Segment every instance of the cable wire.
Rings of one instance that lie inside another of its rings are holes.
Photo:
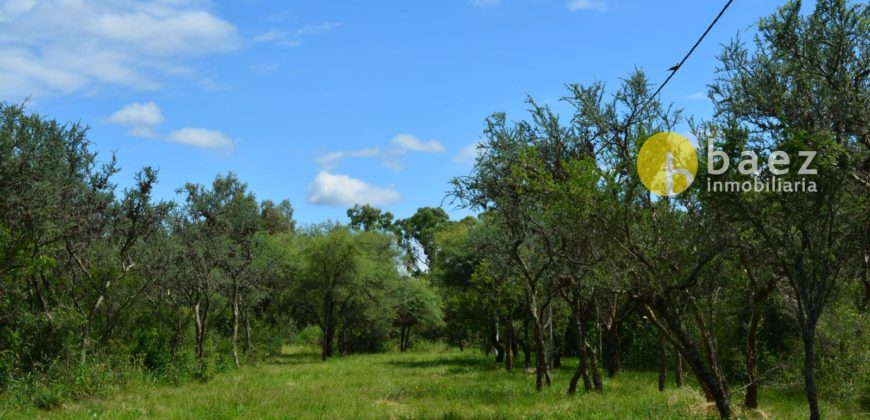
[[[719,13],[687,53],[678,64],[670,69],[670,75],[665,80],[648,99],[647,102],[641,109],[645,109],[661,91],[673,77],[676,73],[683,65],[715,25],[729,7],[734,0],[728,0],[727,2]]]

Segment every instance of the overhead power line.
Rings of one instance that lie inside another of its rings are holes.
[[[673,77],[676,73],[683,65],[715,25],[734,0],[728,0],[727,2],[700,37],[682,59],[679,63],[669,69],[670,73],[668,77],[664,81],[649,98],[643,108],[645,108],[661,91]]]

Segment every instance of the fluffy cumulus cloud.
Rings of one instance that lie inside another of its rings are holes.
[[[567,8],[572,11],[576,11],[587,10],[592,11],[603,12],[607,10],[607,5],[606,1],[602,0],[572,0],[567,3]]]
[[[411,134],[399,134],[391,139],[389,148],[383,149],[379,147],[375,147],[353,150],[345,150],[333,151],[322,155],[317,158],[316,162],[322,169],[329,170],[334,169],[339,166],[342,160],[349,158],[375,158],[380,159],[385,166],[391,169],[398,170],[402,169],[402,165],[401,158],[410,152],[425,153],[442,153],[446,151],[445,147],[437,140],[424,141]]]
[[[0,84],[0,95],[8,97],[50,94],[64,94],[97,89],[102,85],[123,86],[139,89],[149,89],[161,86],[168,78],[183,77],[199,81],[197,71],[188,65],[193,57],[233,50],[240,45],[236,28],[233,24],[213,14],[204,0],[152,0],[139,2],[103,0],[74,1],[64,0],[9,0],[0,6]]]
[[[143,137],[156,137],[155,129],[165,121],[160,108],[153,102],[140,103],[136,102],[125,106],[111,115],[107,120],[111,123],[126,126],[130,129],[129,134],[134,136]]]
[[[159,126],[164,123],[165,119],[159,106],[153,102],[134,102],[123,107],[107,118],[107,122],[127,127],[129,128],[128,134],[138,137],[159,138],[177,143],[200,148],[230,150],[233,146],[233,141],[227,136],[219,131],[202,128],[183,128],[172,132],[167,135],[161,135],[156,132]]]
[[[401,196],[392,186],[384,187],[377,187],[355,178],[342,174],[336,174],[321,170],[309,186],[307,193],[307,200],[310,204],[333,206],[351,206],[357,204],[369,204],[375,206],[386,206],[394,204],[400,200]]]
[[[203,128],[183,128],[172,132],[168,137],[169,141],[201,148],[220,149],[230,149],[234,146],[232,140],[220,131],[211,130]]]
[[[478,141],[467,145],[461,148],[459,152],[454,156],[452,160],[457,163],[464,164],[472,164],[474,163],[479,152],[478,147],[482,143]]]

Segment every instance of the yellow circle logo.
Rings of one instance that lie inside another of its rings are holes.
[[[671,132],[660,132],[648,138],[641,147],[637,162],[637,170],[641,181],[647,189],[660,196],[674,196],[686,190],[693,182],[697,172],[698,164],[697,152],[688,139],[681,135]]]

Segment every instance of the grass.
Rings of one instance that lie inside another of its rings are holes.
[[[88,418],[229,418],[443,418],[594,418],[598,419],[716,417],[715,409],[704,401],[695,387],[671,388],[662,393],[656,391],[656,374],[649,372],[622,372],[615,378],[605,380],[605,392],[568,396],[565,392],[575,361],[554,372],[553,386],[539,393],[534,390],[534,374],[520,368],[509,374],[493,362],[490,357],[474,351],[431,350],[401,354],[394,353],[340,357],[321,363],[317,353],[288,347],[284,354],[269,362],[219,375],[206,383],[190,383],[175,387],[133,383],[109,397],[66,404],[53,412],[34,409],[4,415],[14,418],[34,417],[83,419]],[[799,393],[761,390],[761,410],[745,412],[735,407],[736,416],[746,418],[805,418],[807,413],[806,406]],[[860,418],[858,413],[826,403],[822,406],[826,418]],[[735,406],[741,397],[734,395]]]

